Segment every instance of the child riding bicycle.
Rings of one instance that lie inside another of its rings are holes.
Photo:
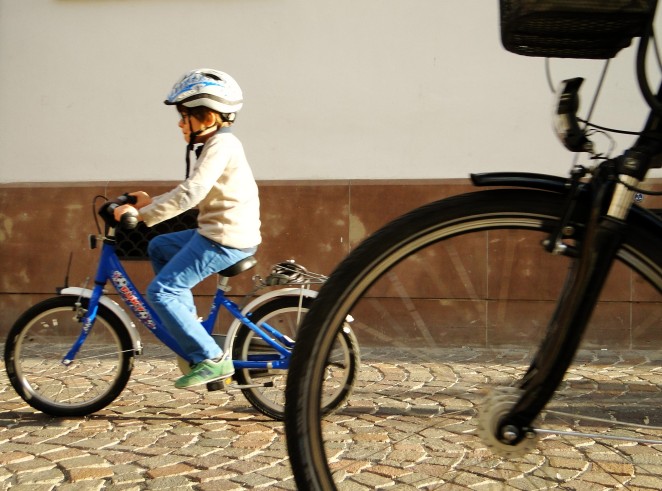
[[[175,387],[182,388],[200,385],[234,375],[234,367],[228,353],[224,353],[198,319],[191,289],[207,277],[234,264],[255,253],[261,241],[258,188],[241,143],[231,130],[236,114],[243,106],[242,92],[236,81],[226,73],[212,69],[197,69],[187,73],[174,85],[164,103],[175,106],[180,116],[179,126],[187,143],[186,162],[186,179],[173,189],[159,196],[151,197],[144,191],[129,193],[136,198],[135,207],[127,204],[117,207],[114,212],[116,221],[125,213],[137,213],[140,220],[150,227],[195,207],[199,208],[198,228],[156,236],[149,244],[148,253],[156,275],[147,288],[147,298],[169,332],[189,355],[192,362],[191,371],[175,381]],[[191,173],[189,155],[194,149],[197,157]]]

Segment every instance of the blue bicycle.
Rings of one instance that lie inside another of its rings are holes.
[[[89,236],[92,249],[102,242],[101,252],[93,288],[65,287],[54,297],[40,302],[23,313],[10,330],[5,347],[5,363],[9,380],[16,391],[31,407],[53,416],[69,417],[89,415],[109,405],[119,396],[129,380],[136,356],[145,351],[138,330],[125,310],[105,294],[109,282],[138,320],[177,355],[180,369],[186,374],[191,360],[163,326],[157,315],[144,299],[123,267],[117,253],[116,230],[137,226],[137,220],[125,215],[119,224],[114,220],[112,210],[132,197],[123,196],[113,200],[105,199],[97,214],[105,221],[105,233]],[[284,387],[298,325],[318,292],[310,286],[323,283],[326,278],[290,261],[276,264],[266,279],[255,276],[255,288],[248,297],[253,299],[241,307],[226,297],[228,279],[254,267],[257,261],[251,256],[218,273],[217,289],[207,318],[200,322],[212,334],[220,308],[226,309],[234,318],[225,335],[213,335],[223,350],[232,354],[236,372],[233,378],[207,384],[207,390],[239,388],[254,407],[267,416],[280,420],[284,418]],[[326,393],[321,410],[328,413],[339,407],[349,396],[357,375],[360,348],[348,322],[337,337],[326,365]],[[271,285],[280,287],[257,296],[256,292]]]

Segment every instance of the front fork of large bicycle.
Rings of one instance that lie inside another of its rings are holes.
[[[590,211],[578,253],[579,258],[573,267],[549,324],[544,338],[527,372],[518,385],[521,395],[510,411],[501,418],[496,429],[496,437],[505,444],[516,445],[524,438],[533,434],[532,422],[549,401],[560,384],[575,355],[582,337],[599,297],[625,233],[627,214],[633,202],[637,180],[630,176],[621,176],[616,184],[607,183],[606,177],[598,176],[591,185],[594,189]],[[547,244],[548,250],[558,253],[569,253],[564,248]],[[568,204],[570,211],[574,204]]]

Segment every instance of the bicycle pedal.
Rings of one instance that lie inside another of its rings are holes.
[[[274,386],[273,382],[264,382],[266,383],[254,384],[247,384],[243,385],[233,384],[228,386],[227,388],[228,390],[233,389],[241,390],[245,389],[256,388],[265,388],[272,387]]]
[[[223,390],[230,388],[230,384],[233,382],[231,377],[227,377],[227,378],[206,383],[207,390],[210,392],[214,391]]]

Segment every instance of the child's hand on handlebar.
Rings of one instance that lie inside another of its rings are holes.
[[[121,201],[125,203],[118,206],[113,209],[113,216],[118,223],[124,223],[129,220],[129,216],[133,218],[131,222],[135,223],[142,220],[137,210],[151,203],[152,201],[151,197],[145,191],[137,191],[139,192],[128,193],[124,194],[125,198]],[[122,215],[128,215],[124,218],[125,222],[122,221]],[[130,204],[126,204],[127,200]]]
[[[151,204],[152,200],[149,194],[143,191],[136,191],[138,192],[127,193],[131,196],[136,197],[136,203],[134,204],[135,208],[139,209],[150,204]]]
[[[122,216],[128,213],[130,215],[138,218],[138,220],[141,220],[140,216],[138,212],[134,206],[128,204],[124,204],[114,208],[113,213],[115,219],[119,224],[122,220]]]

